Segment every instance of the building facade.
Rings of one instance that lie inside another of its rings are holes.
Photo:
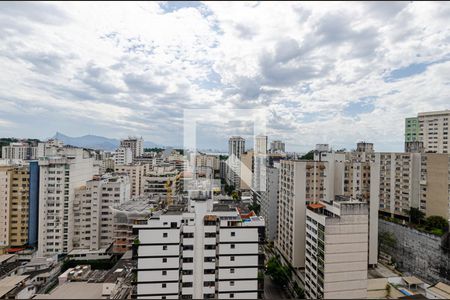
[[[26,245],[28,241],[29,209],[29,169],[27,164],[23,166],[0,166],[0,217],[2,220],[0,223],[0,246],[18,247]]]
[[[129,138],[121,140],[120,145],[120,147],[127,148],[131,148],[132,154],[132,158],[141,157],[144,152],[144,142],[142,137],[139,138],[135,137],[129,137]]]
[[[130,200],[130,183],[127,175],[109,175],[99,176],[87,182],[86,185],[76,189],[73,207],[74,223],[73,248],[78,249],[82,249],[97,250],[109,247],[113,241],[114,235],[114,229],[113,214],[111,208]]]
[[[424,146],[426,152],[443,153],[449,153],[449,147],[448,143],[449,139],[449,129],[450,110],[446,110],[444,111],[426,112],[418,114],[418,118],[420,130],[419,135],[419,141],[423,142]]]
[[[181,209],[175,208],[156,218],[150,218],[146,225],[136,226],[139,231],[139,245],[137,249],[137,299],[208,299],[212,298],[221,299],[256,299],[262,296],[263,291],[258,278],[258,272],[264,264],[264,259],[259,249],[264,232],[264,219],[255,216],[249,217],[240,215],[237,210],[223,205],[215,206],[210,198],[191,200],[188,211]]]
[[[367,299],[368,242],[368,203],[345,199],[327,203],[309,204],[306,213],[306,248],[305,271],[305,295],[307,299]]]
[[[85,150],[78,148],[62,148],[58,156],[47,157],[39,160],[39,173],[40,177],[39,182],[39,226],[38,249],[38,255],[43,256],[49,256],[64,253],[69,253],[73,248],[73,235],[74,221],[73,206],[75,195],[75,190],[80,187],[85,185],[87,181],[91,180],[98,171],[93,164],[93,159],[86,155]]]
[[[132,163],[133,159],[133,155],[132,148],[119,147],[116,151],[114,155],[114,164],[117,165],[127,165]]]
[[[240,176],[241,166],[241,162],[240,160],[242,155],[245,151],[245,140],[241,137],[236,136],[230,138],[228,143],[229,149],[229,156],[227,162],[227,176],[226,180],[228,185],[233,186],[237,189],[240,189],[240,185],[241,181]]]

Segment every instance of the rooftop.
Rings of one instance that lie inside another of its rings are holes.
[[[58,287],[50,294],[37,294],[33,299],[106,299],[102,296],[103,284],[101,283],[97,283],[75,282],[68,282]]]
[[[30,276],[8,276],[10,277],[6,277],[1,280],[0,281],[0,298],[2,298],[8,293],[18,286],[21,282],[28,278]]]

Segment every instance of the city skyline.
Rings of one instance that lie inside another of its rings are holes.
[[[37,3],[4,3],[0,9],[2,20],[0,58],[3,74],[0,80],[0,136],[43,139],[53,136],[58,131],[70,136],[97,135],[113,139],[136,134],[159,145],[182,146],[183,109],[207,109],[217,112],[205,119],[208,129],[201,134],[200,147],[208,149],[226,149],[226,140],[241,126],[213,123],[228,109],[268,109],[268,138],[285,141],[288,151],[306,152],[319,143],[328,143],[334,147],[351,149],[356,142],[363,140],[375,143],[376,151],[399,151],[403,149],[404,118],[416,116],[418,112],[448,109],[449,85],[445,75],[450,66],[450,35],[447,23],[450,10],[444,3],[354,3],[351,7],[338,3],[289,3],[278,5],[274,3],[157,2],[124,4]]]

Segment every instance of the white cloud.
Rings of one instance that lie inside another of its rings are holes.
[[[318,142],[329,142],[338,147],[350,147],[359,140],[373,141],[378,150],[402,150],[403,119],[420,111],[448,108],[449,90],[450,27],[447,22],[450,12],[445,3],[373,2],[356,3],[262,2],[224,2],[184,3],[182,8],[173,3],[142,2],[126,3],[70,2],[28,3],[0,3],[0,68],[0,134],[8,136],[33,134],[37,137],[48,137],[58,130],[73,135],[92,133],[113,137],[139,132],[147,139],[161,144],[181,145],[183,109],[205,108],[217,110],[218,115],[210,119],[219,119],[225,108],[267,108],[270,112],[271,136],[287,140],[288,149],[306,151]],[[385,81],[392,71],[421,63],[426,69],[422,73],[392,81]],[[348,115],[344,110],[366,97],[373,97],[370,110]],[[225,148],[226,140],[221,144],[212,144],[211,148]],[[226,131],[217,128],[217,135],[223,135]],[[215,124],[207,131],[214,133]]]

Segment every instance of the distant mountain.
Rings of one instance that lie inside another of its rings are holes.
[[[121,140],[108,138],[100,136],[92,135],[87,135],[79,137],[71,137],[63,134],[57,131],[53,138],[63,141],[65,145],[70,145],[74,146],[94,149],[98,149],[108,151],[113,151],[118,148]],[[149,141],[144,141],[144,148],[162,147],[161,146]]]

